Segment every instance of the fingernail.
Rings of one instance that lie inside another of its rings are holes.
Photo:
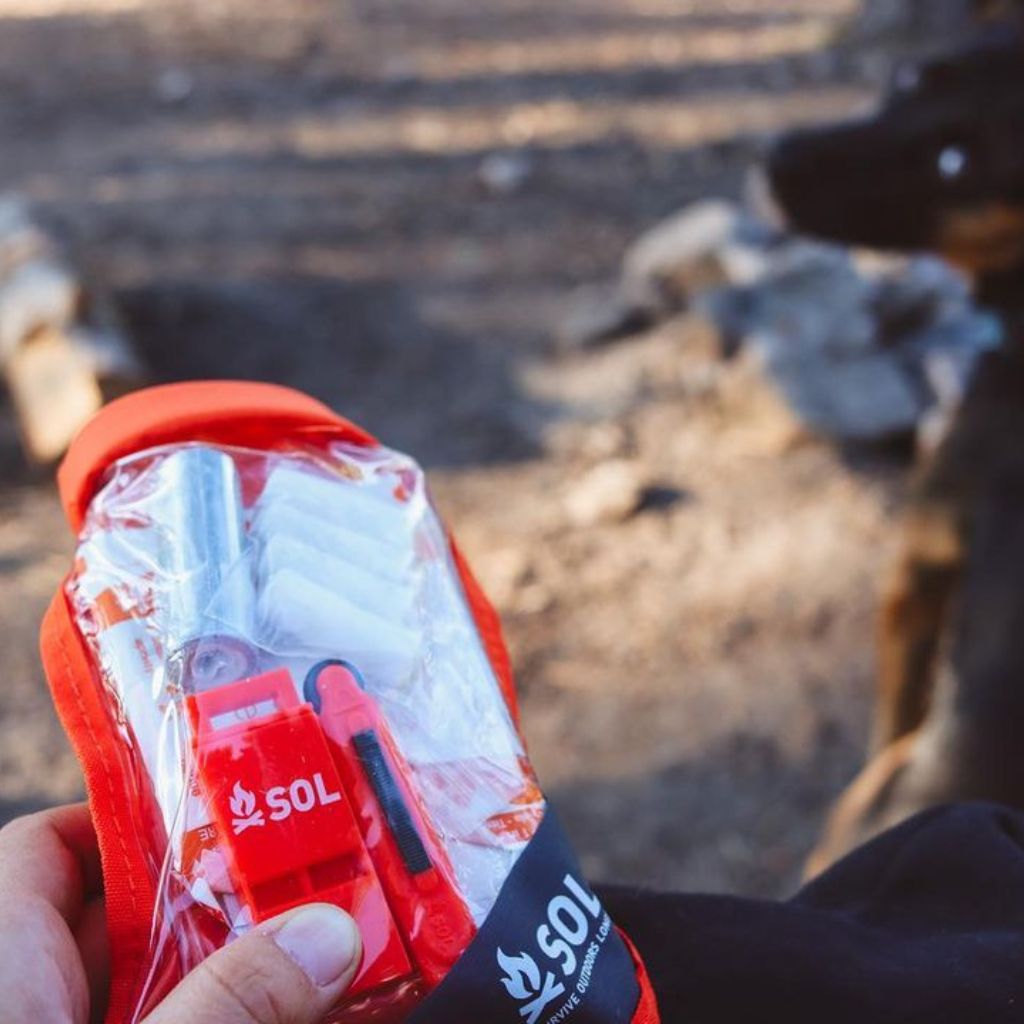
[[[350,968],[360,954],[360,940],[354,921],[339,908],[328,904],[314,904],[299,909],[286,917],[281,925],[270,933],[276,943],[310,978],[318,987],[327,987],[338,981]]]

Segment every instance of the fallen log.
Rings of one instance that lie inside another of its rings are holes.
[[[65,259],[56,242],[34,223],[26,205],[17,197],[0,197],[0,367],[12,402],[25,455],[35,463],[49,463],[59,458],[78,429],[106,400],[143,382],[142,368],[110,304],[90,291]]]

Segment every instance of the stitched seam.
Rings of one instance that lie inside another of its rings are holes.
[[[102,749],[90,717],[87,711],[78,681],[72,669],[64,635],[59,630],[57,638],[66,679],[72,691],[76,702],[80,719],[85,724],[89,739],[93,747],[94,755],[100,762],[111,810],[115,808],[117,795],[110,766],[102,755]],[[127,878],[129,897],[133,912],[137,913],[139,908],[137,898],[134,874],[130,869],[131,861],[126,840],[116,810],[111,815],[116,836]]]

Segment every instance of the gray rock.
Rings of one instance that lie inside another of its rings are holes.
[[[999,341],[999,324],[970,305],[966,283],[954,270],[932,258],[900,259],[848,252],[840,248],[794,239],[776,248],[769,271],[753,285],[721,288],[700,300],[700,305],[719,327],[727,352],[746,346],[754,350],[765,373],[807,427],[841,441],[871,441],[913,432],[927,423],[933,432],[937,410],[948,420],[981,353]]]
[[[670,312],[684,308],[695,295],[714,287],[750,283],[766,273],[774,233],[771,229],[754,221],[734,204],[720,200],[707,200],[689,206],[651,228],[630,247],[623,260],[623,291],[637,307]]]
[[[600,286],[586,286],[577,290],[570,298],[567,309],[557,328],[558,345],[567,352],[591,348],[635,334],[651,325],[655,318],[650,309],[631,300],[617,283]]]
[[[481,160],[478,170],[479,178],[486,189],[496,195],[508,195],[519,191],[531,175],[533,168],[533,162],[527,154],[519,152],[492,153]]]
[[[852,358],[829,358],[832,354],[825,351],[799,354],[779,334],[765,334],[760,340],[760,350],[767,372],[797,417],[812,430],[843,441],[870,441],[914,431],[923,410],[922,398],[910,376],[904,373],[898,362],[884,353],[867,351]]]
[[[565,511],[571,523],[580,528],[592,527],[604,523],[624,522],[640,509],[649,482],[640,466],[625,459],[615,459],[598,464],[572,485],[565,498]]]
[[[809,241],[760,223],[731,203],[713,200],[693,204],[649,230],[626,252],[620,283],[578,293],[560,332],[562,344],[577,350],[634,333],[686,308],[715,325],[720,355],[730,358],[745,347],[803,425],[840,441],[878,440],[945,422],[956,407],[979,355],[999,340],[999,325],[973,307],[966,279],[942,261],[929,257],[897,257]]]
[[[178,67],[171,67],[163,70],[156,76],[153,87],[155,95],[160,102],[169,105],[177,105],[186,102],[194,92],[195,84],[192,74],[184,68]]]
[[[710,290],[729,285],[748,285],[767,274],[778,233],[724,200],[706,200],[687,207],[651,228],[631,246],[624,257],[621,279],[614,285],[582,288],[572,298],[558,331],[563,348],[583,349],[638,333],[659,319],[681,311]]]

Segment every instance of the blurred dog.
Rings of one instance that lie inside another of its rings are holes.
[[[778,140],[766,167],[769,190],[788,223],[797,231],[826,239],[883,249],[936,251],[972,274],[977,301],[1000,314],[1007,338],[1003,346],[983,357],[947,437],[918,469],[907,514],[901,552],[886,590],[880,617],[878,694],[872,744],[873,758],[840,799],[808,867],[813,874],[872,835],[927,806],[959,799],[987,799],[1024,807],[1024,471],[1024,43],[1016,30],[1007,29],[961,51],[896,70],[891,92],[875,115],[860,121],[798,132]]]

